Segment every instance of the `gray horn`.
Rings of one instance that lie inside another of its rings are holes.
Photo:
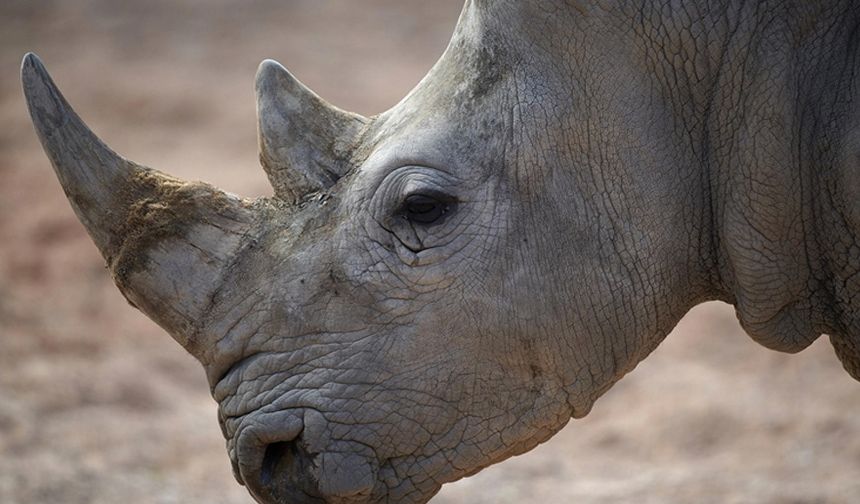
[[[264,60],[257,71],[256,85],[260,160],[278,197],[289,201],[299,199],[306,194],[325,190],[336,182],[348,169],[348,157],[351,147],[367,121],[364,117],[341,110],[329,104],[305,86],[280,64],[272,60]]]
[[[72,207],[106,260],[116,283],[128,300],[164,328],[198,359],[207,360],[212,344],[200,329],[199,322],[208,310],[230,262],[247,241],[246,237],[258,221],[256,208],[249,202],[223,192],[207,184],[185,182],[122,158],[105,145],[81,120],[64,99],[39,59],[29,53],[22,63],[22,78],[24,91],[34,126]]]

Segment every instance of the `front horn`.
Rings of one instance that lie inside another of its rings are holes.
[[[107,262],[115,282],[129,302],[155,321],[204,364],[212,358],[214,341],[199,329],[230,265],[258,226],[260,212],[252,203],[200,182],[185,182],[120,157],[95,136],[66,102],[37,56],[28,53],[22,63],[23,88],[34,127],[76,215],[83,224]]]

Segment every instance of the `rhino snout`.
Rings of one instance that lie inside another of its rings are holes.
[[[240,478],[258,502],[267,504],[284,503],[313,503],[356,504],[370,502],[377,481],[378,465],[372,453],[365,453],[368,447],[347,442],[339,442],[320,450],[321,438],[313,433],[314,429],[305,427],[305,416],[302,412],[291,411],[259,415],[245,428],[240,431],[237,443],[237,465]],[[313,419],[322,415],[311,412]]]

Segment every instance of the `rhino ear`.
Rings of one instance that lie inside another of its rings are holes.
[[[260,160],[278,197],[288,200],[295,200],[308,193],[324,190],[333,185],[348,169],[347,157],[360,132],[368,120],[362,116],[344,111],[329,104],[304,85],[280,64],[272,60],[266,60],[261,63],[256,76],[256,87]]]

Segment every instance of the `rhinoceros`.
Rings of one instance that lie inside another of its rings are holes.
[[[398,105],[375,117],[363,117],[331,106],[275,61],[263,61],[256,76],[260,159],[275,195],[248,200],[200,182],[183,181],[123,159],[99,140],[68,105],[35,55],[23,59],[23,86],[36,130],[75,212],[100,250],[122,295],[174,337],[205,369],[236,478],[259,503],[416,503],[428,501],[442,486],[546,441],[572,418],[586,416],[596,399],[653,350],[690,307],[709,299],[732,303],[747,334],[767,348],[796,353],[826,332],[846,370],[860,380],[860,29],[860,5],[850,0],[631,2],[625,1],[469,0],[461,14],[450,45],[428,75]]]

